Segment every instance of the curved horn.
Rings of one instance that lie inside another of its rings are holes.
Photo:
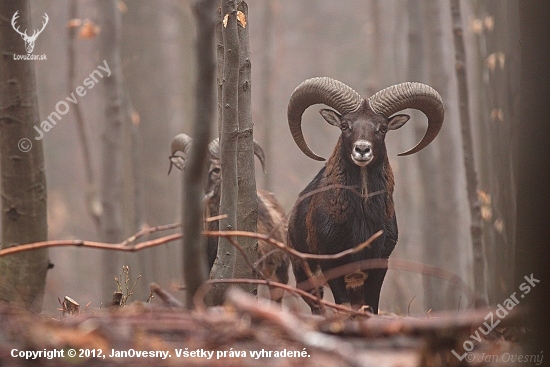
[[[219,138],[217,138],[208,144],[208,149],[210,153],[214,159],[220,159],[220,149]],[[254,146],[254,153],[258,158],[259,159],[262,166],[262,170],[263,170],[265,174],[265,154],[262,148],[256,140],[255,139],[253,140]]]
[[[368,99],[369,105],[373,112],[382,116],[389,117],[396,112],[400,111],[407,108],[417,109],[424,113],[428,119],[428,127],[424,136],[418,144],[412,148],[397,155],[401,156],[408,155],[418,152],[432,142],[441,129],[444,117],[444,108],[442,99],[438,92],[429,86],[425,84],[413,82],[406,82],[383,89],[372,96]]]
[[[326,77],[319,77],[309,79],[303,82],[295,89],[290,98],[287,115],[290,131],[295,142],[305,155],[313,159],[321,161],[325,159],[315,154],[308,146],[303,136],[301,125],[301,118],[304,111],[310,106],[314,104],[322,103],[335,109],[341,114],[349,113],[356,110],[360,106],[362,99],[360,95],[350,87],[339,81]]]
[[[209,152],[211,155],[213,159],[220,159],[220,149],[219,138],[217,138],[215,139],[209,143],[208,148]]]
[[[173,164],[182,171],[184,167],[184,162],[187,156],[192,140],[193,139],[186,134],[183,133],[176,135],[173,139],[171,143],[171,156],[169,157],[170,161],[170,165],[169,169],[168,174],[170,174]],[[176,155],[177,152],[182,152],[181,156]]]

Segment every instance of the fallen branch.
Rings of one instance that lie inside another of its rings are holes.
[[[234,288],[227,291],[227,302],[234,307],[237,311],[253,317],[268,321],[281,329],[287,336],[309,348],[323,351],[336,355],[351,366],[364,366],[351,344],[333,336],[325,334],[315,330],[310,326],[291,313],[281,310],[277,307],[267,302],[263,303],[256,302],[253,298],[238,288]]]
[[[209,291],[212,284],[218,284],[222,283],[231,284],[249,284],[266,285],[268,286],[282,289],[292,294],[297,294],[303,297],[308,298],[315,302],[321,303],[325,306],[349,315],[370,317],[372,314],[366,311],[357,311],[345,306],[336,304],[322,299],[318,299],[316,296],[302,290],[282,283],[272,281],[256,279],[213,279],[206,282],[198,289],[193,298],[195,307],[200,312],[205,312],[207,308],[204,302],[204,298],[207,292]],[[181,289],[185,287],[180,287]]]
[[[176,307],[178,308],[183,307],[183,303],[181,302],[177,299],[171,294],[164,289],[160,287],[161,286],[154,282],[150,284],[150,288],[153,293],[157,294],[162,301],[163,301],[166,306],[171,307]]]

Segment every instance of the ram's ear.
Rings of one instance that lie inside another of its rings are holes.
[[[329,109],[322,109],[319,111],[323,118],[330,124],[339,128],[340,128],[341,124],[341,115],[336,112],[336,111]]]
[[[389,130],[396,130],[402,127],[410,118],[410,116],[405,114],[399,114],[393,116],[389,118],[388,129]]]

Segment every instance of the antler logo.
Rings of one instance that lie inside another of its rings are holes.
[[[32,35],[30,36],[27,35],[27,29],[23,32],[19,31],[19,26],[16,27],[16,20],[19,16],[18,11],[12,16],[11,25],[15,31],[20,34],[23,39],[25,43],[26,50],[28,54],[32,53],[37,38],[44,29],[47,24],[49,19],[47,14],[45,13],[43,17],[45,19],[42,26],[42,29],[38,31],[34,30]]]

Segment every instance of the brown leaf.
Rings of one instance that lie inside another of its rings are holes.
[[[502,234],[504,230],[504,221],[500,218],[499,218],[495,220],[493,225],[496,231]]]
[[[494,17],[490,16],[485,16],[483,20],[484,26],[485,28],[488,32],[492,32],[494,28],[495,20],[494,22]]]
[[[470,28],[474,34],[480,35],[482,33],[483,29],[483,23],[481,19],[475,18],[470,23]]]
[[[68,21],[68,23],[67,27],[70,28],[76,28],[81,26],[82,24],[82,20],[80,19],[76,19],[76,18]]]
[[[487,66],[488,67],[490,71],[494,71],[498,69],[502,70],[504,69],[505,61],[505,54],[502,52],[495,52],[487,56],[487,57],[485,61]]]
[[[139,125],[140,123],[140,117],[139,113],[138,113],[134,111],[131,115],[131,120],[134,125]]]
[[[120,13],[124,14],[127,13],[128,9],[128,8],[125,2],[121,0],[119,0],[117,3],[117,7]]]
[[[100,32],[100,27],[98,26],[90,20],[86,19],[83,23],[82,27],[81,27],[79,32],[78,37],[82,39],[88,39],[96,37]]]
[[[491,110],[490,115],[491,120],[495,122],[498,121],[503,122],[504,118],[504,116],[503,112],[501,108],[496,107]]]
[[[244,13],[240,11],[238,11],[237,14],[237,19],[240,25],[244,28],[246,28],[246,26],[247,22],[246,17]]]

